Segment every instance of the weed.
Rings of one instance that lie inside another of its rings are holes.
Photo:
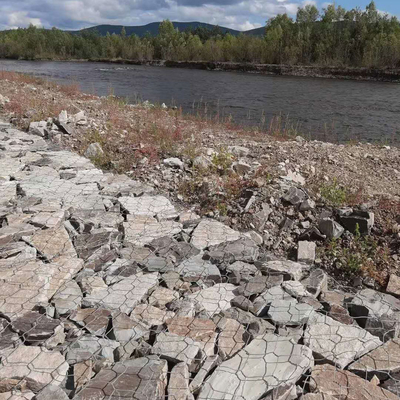
[[[217,171],[223,175],[226,175],[230,169],[232,165],[233,161],[233,155],[226,150],[226,148],[222,147],[221,147],[218,152],[213,155],[212,160],[213,165],[216,169]]]
[[[334,206],[341,206],[347,203],[349,192],[346,188],[341,187],[335,178],[332,183],[326,184],[321,186],[320,191],[321,196],[329,203]]]

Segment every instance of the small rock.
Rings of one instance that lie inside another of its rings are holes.
[[[400,296],[400,277],[396,276],[398,275],[391,274],[390,277],[386,290],[388,293]]]
[[[282,198],[284,201],[293,205],[297,205],[304,202],[305,201],[307,197],[306,193],[302,190],[295,187],[291,187],[285,194]]]
[[[313,242],[303,241],[298,242],[297,260],[300,262],[310,263],[310,264],[314,263],[316,254],[316,244]]]
[[[90,158],[95,158],[100,157],[104,155],[104,152],[100,144],[98,143],[93,143],[89,145],[84,154],[85,157]]]
[[[184,167],[184,163],[178,158],[169,158],[163,160],[163,164],[167,166],[168,167],[183,169]]]
[[[324,218],[319,221],[318,229],[329,239],[335,239],[340,237],[343,233],[345,229],[339,224],[335,221],[329,218]]]

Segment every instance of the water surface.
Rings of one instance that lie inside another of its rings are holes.
[[[78,82],[83,91],[101,95],[113,94],[128,98],[131,103],[139,99],[161,104],[181,106],[185,112],[205,113],[209,116],[230,117],[237,124],[262,125],[266,130],[274,118],[281,116],[283,125],[296,127],[300,133],[314,138],[336,142],[355,140],[393,144],[400,144],[400,85],[393,83],[371,82],[293,77],[267,76],[244,73],[194,70],[141,66],[129,66],[101,63],[71,62],[37,62],[0,60],[0,70],[10,70],[32,74],[61,83]]]

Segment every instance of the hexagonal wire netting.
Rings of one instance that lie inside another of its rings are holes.
[[[164,196],[155,193],[153,188],[122,175],[103,173],[87,159],[65,150],[54,150],[45,140],[2,124],[0,135],[0,325],[0,399],[53,399],[100,400],[104,399],[171,400],[206,399],[308,399],[397,399],[400,392],[400,343],[398,337],[400,301],[393,296],[368,289],[341,288],[321,270],[314,266],[287,260],[276,260],[260,257],[261,243],[256,244],[252,234],[241,233],[212,219],[202,219],[191,211],[179,210]]]

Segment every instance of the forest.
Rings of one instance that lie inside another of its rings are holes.
[[[380,13],[373,1],[363,10],[358,8],[347,10],[340,6],[329,5],[320,12],[315,6],[309,5],[299,8],[295,19],[285,14],[281,14],[267,21],[264,35],[259,36],[223,34],[218,28],[209,32],[199,29],[180,32],[167,20],[161,22],[158,36],[146,35],[140,38],[134,35],[128,37],[124,29],[118,34],[102,36],[90,31],[75,35],[56,29],[45,29],[32,26],[28,28],[0,32],[0,58],[33,60],[38,59],[64,60],[79,59],[125,59],[143,61],[153,60],[243,62],[251,63],[326,66],[391,68],[400,67],[400,23],[396,17]]]

